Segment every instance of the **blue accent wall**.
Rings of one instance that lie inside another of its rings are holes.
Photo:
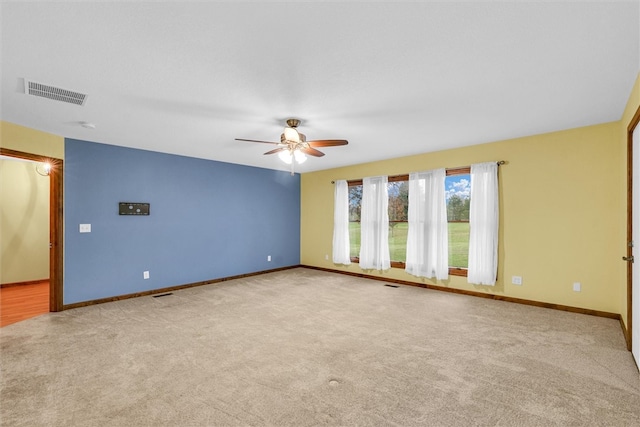
[[[295,265],[300,263],[300,176],[285,172],[113,146],[71,139],[65,139],[64,211],[64,304],[69,304]],[[150,216],[119,216],[119,202],[150,202]],[[79,233],[79,224],[91,224],[91,233]],[[150,271],[150,279],[143,279],[143,271]]]

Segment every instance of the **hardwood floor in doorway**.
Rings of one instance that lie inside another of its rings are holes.
[[[39,283],[5,287],[0,289],[0,327],[2,327],[24,320],[50,312],[49,311],[49,282],[45,281]]]

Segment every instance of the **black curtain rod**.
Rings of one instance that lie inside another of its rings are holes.
[[[465,167],[446,168],[446,170],[449,170],[464,169],[470,166],[463,166]],[[506,163],[506,161],[502,160],[501,161],[497,161],[496,163],[498,166],[505,165]],[[405,175],[409,175],[407,174],[404,174],[400,175],[388,176],[388,178],[394,178]],[[334,182],[332,179],[331,184],[335,184],[335,180]]]

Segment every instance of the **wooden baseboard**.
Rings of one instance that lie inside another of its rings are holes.
[[[631,337],[629,336],[629,332],[625,324],[621,315],[619,317],[620,324],[623,334],[627,347],[627,348],[630,352],[632,350],[631,345]]]
[[[530,300],[511,297],[500,295],[483,293],[474,291],[450,288],[428,284],[420,283],[368,275],[364,274],[331,269],[320,267],[301,265],[301,267],[317,270],[376,280],[385,282],[418,287],[447,292],[460,294],[503,301],[558,310],[609,318],[618,320],[622,323],[621,314],[576,307]],[[626,338],[626,332],[623,326],[623,332]]]
[[[0,284],[0,288],[7,288],[17,286],[21,286],[39,284],[49,282],[49,281],[48,277],[47,279],[43,279],[30,281],[16,282]]]
[[[250,273],[198,282],[151,290],[147,291],[128,294],[105,298],[63,305],[63,310],[71,309],[110,302],[139,297],[165,293],[193,287],[218,283],[226,281],[260,275],[280,271],[301,267],[300,265],[293,265],[295,266],[290,266]]]

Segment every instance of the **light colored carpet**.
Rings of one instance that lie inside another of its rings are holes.
[[[626,351],[619,321],[404,286],[392,289],[381,282],[300,268],[174,292],[173,296],[137,298],[50,314],[1,328],[1,422],[3,426],[297,426],[320,425],[457,426],[640,425],[640,379],[630,353]]]

